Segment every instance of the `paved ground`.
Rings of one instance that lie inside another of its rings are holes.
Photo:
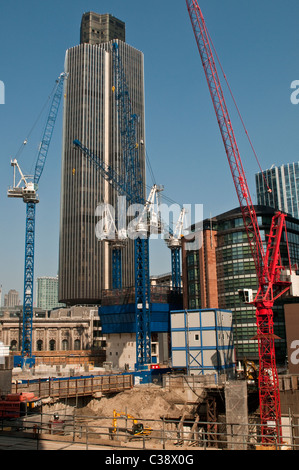
[[[18,451],[31,450],[29,451],[38,450],[47,450],[45,451],[54,450],[85,450],[113,450],[110,446],[108,447],[88,444],[88,446],[85,444],[73,443],[54,441],[42,440],[38,440],[30,439],[22,437],[11,437],[0,435],[0,451]]]

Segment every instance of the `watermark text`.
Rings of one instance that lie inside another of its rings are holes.
[[[0,104],[5,104],[5,87],[4,82],[0,80]]]
[[[203,204],[184,204],[182,208],[179,204],[173,204],[169,205],[161,203],[159,207],[153,208],[148,206],[146,211],[144,205],[140,204],[133,204],[127,207],[125,196],[118,196],[116,207],[106,203],[101,203],[96,207],[95,215],[99,218],[95,227],[95,234],[98,240],[106,240],[110,241],[143,238],[171,240],[180,240],[183,236],[186,241],[186,250],[198,250],[202,245],[202,236]],[[182,217],[182,210],[185,215]]]
[[[291,103],[295,105],[299,104],[299,80],[293,80],[291,84],[291,89],[295,89],[294,90],[291,94],[290,100],[291,98]]]

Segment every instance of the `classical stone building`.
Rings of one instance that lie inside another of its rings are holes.
[[[69,308],[62,308],[50,311],[46,311],[36,308],[34,310],[32,336],[33,355],[38,356],[46,352],[50,354],[56,352],[60,352],[66,355],[70,354],[76,351],[99,351],[104,352],[105,340],[102,335],[99,316],[97,307],[74,306]],[[10,308],[2,307],[0,310],[0,340],[14,352],[19,352],[22,344],[22,307],[16,308]]]

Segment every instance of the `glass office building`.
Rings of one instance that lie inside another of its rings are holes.
[[[59,307],[63,307],[65,305],[58,303],[58,277],[53,277],[46,276],[42,277],[37,277],[37,308],[41,308],[43,310],[51,310]]]
[[[287,213],[298,219],[299,217],[299,162],[282,165],[283,166],[273,166],[269,169],[263,172],[256,174],[257,203],[261,205],[267,205]],[[267,185],[272,190],[269,193]]]
[[[74,148],[73,142],[76,138],[93,153],[119,173],[123,171],[122,149],[117,114],[117,105],[113,91],[114,82],[112,56],[112,41],[116,40],[126,76],[133,110],[138,115],[137,142],[145,141],[144,116],[144,59],[142,53],[124,42],[125,32],[125,24],[110,15],[100,15],[93,13],[85,13],[82,18],[81,31],[81,44],[67,50],[65,60],[65,71],[68,75],[65,85],[64,97],[62,167],[59,263],[59,301],[69,305],[82,304],[97,304],[101,302],[102,289],[111,289],[111,248],[109,243],[97,240],[95,229],[100,216],[96,216],[96,208],[101,203],[108,203],[116,207],[117,195],[112,186],[104,180],[92,162],[79,151]],[[134,286],[134,247],[131,240],[123,250],[123,287]],[[144,146],[139,145],[139,154],[144,181],[145,179],[145,163]]]
[[[245,358],[256,361],[258,360],[258,345],[254,337],[256,333],[256,314],[254,306],[241,302],[237,290],[252,289],[255,296],[258,286],[255,268],[240,208],[228,212],[204,221],[201,227],[203,234],[202,238],[203,242],[199,250],[186,250],[184,241],[182,252],[182,256],[184,296],[184,309],[209,308],[219,308],[233,311],[234,340],[236,359],[241,361]],[[284,364],[286,353],[286,342],[283,301],[279,301],[274,308],[274,332],[281,339],[276,342],[277,362]],[[290,256],[292,264],[299,264],[299,220],[289,216],[286,220]],[[255,206],[262,239],[266,246],[267,237],[275,210],[265,206]],[[288,251],[286,238],[284,233],[281,244],[282,265],[288,267]],[[217,299],[206,296],[209,292],[213,294],[217,293]]]

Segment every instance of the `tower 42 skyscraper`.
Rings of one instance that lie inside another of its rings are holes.
[[[121,143],[117,118],[117,107],[113,90],[114,83],[112,53],[112,42],[117,41],[130,92],[132,107],[138,116],[137,141],[145,141],[144,116],[144,62],[142,53],[124,42],[125,34],[125,24],[110,15],[100,15],[90,12],[83,15],[81,26],[81,44],[67,50],[65,60],[65,71],[68,75],[65,87],[65,97],[63,123],[60,241],[59,262],[59,300],[70,305],[75,304],[94,304],[100,302],[102,290],[111,288],[111,251],[108,243],[97,239],[95,230],[98,219],[96,209],[99,204],[104,202],[116,206],[117,193],[102,177],[90,161],[74,148],[73,141],[77,139],[118,172],[122,173],[123,167]],[[129,241],[123,251],[123,287],[134,285],[134,256],[133,243]],[[144,147],[140,145],[139,156],[145,183],[145,164]]]

